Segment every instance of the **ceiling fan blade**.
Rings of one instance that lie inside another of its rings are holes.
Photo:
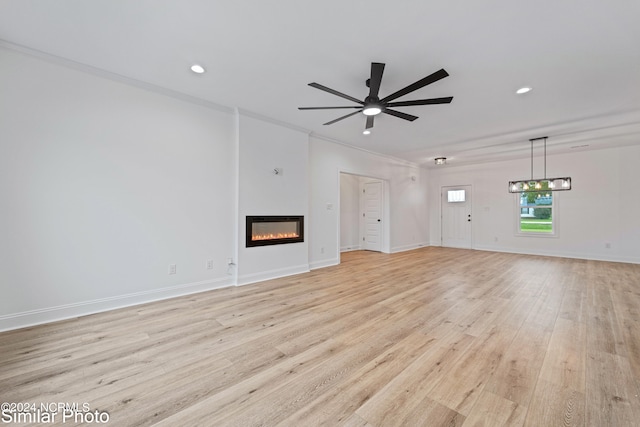
[[[450,103],[454,97],[444,97],[442,98],[438,98],[418,100],[407,101],[393,102],[385,104],[388,107],[394,107],[413,106],[426,105],[439,104],[443,104]]]
[[[308,85],[315,88],[335,95],[352,101],[362,105],[364,104],[364,102],[355,98],[337,91],[327,87],[314,82],[313,83],[309,83]]]
[[[366,129],[369,129],[373,127],[374,123],[374,117],[376,116],[367,116],[366,123]]]
[[[362,111],[362,109],[361,109],[357,111],[346,115],[338,118],[326,123],[324,123],[324,125],[328,125],[332,124],[349,117],[354,115]]]
[[[388,96],[380,101],[384,103],[393,100],[437,81],[448,76],[449,75],[444,69],[440,69],[432,74],[402,89]]]
[[[334,109],[347,109],[358,108],[362,108],[362,106],[336,106],[334,107],[298,107],[299,110],[315,110]]]
[[[378,95],[382,78],[385,65],[384,63],[377,63],[371,62],[371,75],[369,83],[370,90],[369,97],[376,98],[378,97]]]
[[[413,121],[417,119],[419,117],[397,111],[389,109],[386,109],[382,112],[399,118],[401,118],[409,121]]]

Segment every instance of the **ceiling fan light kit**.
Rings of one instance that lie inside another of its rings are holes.
[[[356,111],[323,124],[329,125],[362,112],[366,117],[365,129],[371,129],[374,124],[374,116],[383,113],[409,121],[414,121],[419,117],[391,109],[398,107],[443,104],[450,103],[454,97],[449,97],[415,100],[390,102],[394,100],[444,78],[449,75],[445,70],[441,69],[422,79],[381,99],[378,97],[385,64],[372,62],[370,78],[365,82],[369,89],[369,94],[365,99],[361,100],[314,82],[308,85],[356,103],[359,105],[351,106],[321,107],[299,107],[299,110],[347,109],[356,109]]]
[[[363,114],[367,116],[374,116],[379,114],[383,111],[382,110],[379,106],[374,105],[366,106],[363,110]]]
[[[533,193],[555,191],[566,191],[571,190],[572,186],[571,177],[549,178],[546,177],[546,142],[548,137],[543,137],[530,139],[531,147],[531,179],[525,180],[509,181],[508,188],[509,193]],[[533,142],[539,140],[544,140],[544,178],[540,179],[533,179]]]

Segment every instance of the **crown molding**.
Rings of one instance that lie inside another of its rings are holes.
[[[16,44],[0,39],[0,47],[36,58],[50,63],[68,68],[138,88],[204,107],[230,114],[234,114],[234,109],[230,107],[225,106],[194,96],[160,86],[135,79],[65,58],[54,55],[24,46]]]

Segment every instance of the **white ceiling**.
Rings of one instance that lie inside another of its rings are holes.
[[[59,57],[174,91],[283,122],[333,140],[430,166],[434,157],[447,156],[451,165],[529,155],[529,139],[548,135],[549,153],[640,144],[640,0],[497,0],[489,1],[287,0],[258,1],[228,0],[0,0],[0,40]],[[396,108],[420,118],[412,123],[384,114],[377,116],[372,135],[362,135],[366,119],[361,113],[326,127],[321,124],[348,113],[344,110],[299,111],[296,107],[350,105],[349,101],[307,86],[314,81],[362,100],[369,93],[364,81],[369,77],[371,62],[386,62],[380,93],[381,98],[444,67],[450,76],[395,101],[454,96],[452,104]],[[208,71],[199,77],[188,70],[191,63],[203,64]],[[515,95],[516,88],[527,85],[534,89],[526,95]]]

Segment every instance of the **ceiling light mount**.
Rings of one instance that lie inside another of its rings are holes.
[[[525,86],[526,87],[522,87],[516,90],[516,94],[524,94],[529,92],[533,89],[531,87]]]
[[[547,136],[529,140],[531,145],[531,179],[527,180],[509,181],[508,190],[511,193],[533,193],[555,191],[564,191],[571,190],[571,177],[547,178],[546,171],[546,148]],[[533,179],[533,142],[539,140],[544,140],[544,178],[540,179]]]
[[[438,157],[434,159],[435,166],[436,165],[442,165],[446,164],[447,157]]]

